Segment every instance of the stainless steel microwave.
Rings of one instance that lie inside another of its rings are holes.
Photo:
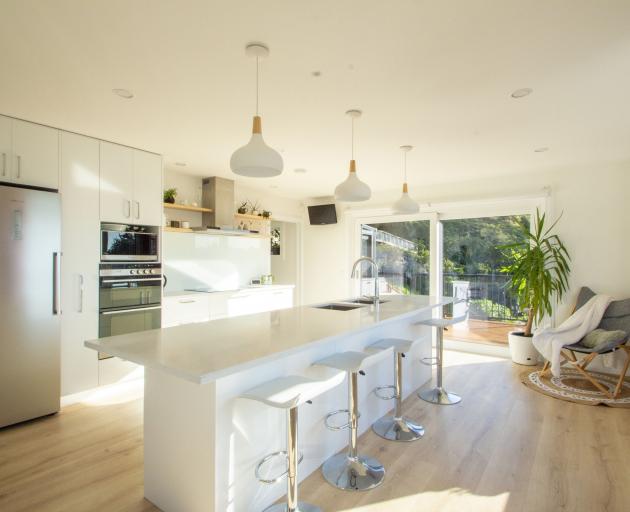
[[[146,226],[104,223],[101,226],[101,261],[107,262],[118,261],[139,261],[146,262],[159,261],[159,227],[153,226]]]

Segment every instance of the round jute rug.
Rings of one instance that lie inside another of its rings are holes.
[[[622,390],[618,398],[614,399],[608,398],[582,375],[574,369],[563,368],[561,377],[553,377],[550,372],[541,378],[540,369],[528,370],[521,374],[521,380],[526,386],[543,394],[562,400],[589,405],[597,405],[601,404],[613,407],[621,407],[630,408],[630,383],[627,378],[622,385]],[[619,377],[602,373],[590,372],[605,386],[613,393]]]

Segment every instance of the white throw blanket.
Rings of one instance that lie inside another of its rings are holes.
[[[535,332],[533,338],[533,344],[546,360],[550,361],[552,374],[556,377],[560,377],[561,367],[561,352],[563,347],[578,342],[587,334],[596,329],[600,322],[606,309],[612,300],[612,297],[605,295],[596,295],[574,313],[558,327],[540,329]]]

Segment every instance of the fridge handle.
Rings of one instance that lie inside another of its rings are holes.
[[[59,271],[60,259],[60,255],[58,252],[54,252],[53,255],[53,302],[52,311],[53,315],[59,315],[60,311],[59,305],[60,301]]]

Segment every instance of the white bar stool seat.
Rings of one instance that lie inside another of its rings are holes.
[[[323,366],[344,371],[348,376],[348,409],[331,412],[327,415],[325,423],[329,429],[334,430],[349,429],[349,452],[336,454],[325,461],[322,467],[323,476],[330,484],[340,489],[351,491],[358,491],[371,489],[381,484],[384,480],[385,470],[382,464],[374,458],[358,455],[357,451],[358,421],[360,414],[358,408],[358,387],[357,382],[358,374],[366,375],[363,369],[369,365],[378,354],[353,351],[346,351],[329,356],[314,363],[317,366]],[[347,423],[339,427],[331,426],[328,421],[332,416],[340,413],[347,413],[349,418]]]
[[[366,351],[371,352],[392,349],[394,354],[394,373],[395,385],[379,386],[374,391],[377,397],[384,400],[396,399],[396,403],[393,415],[386,415],[373,424],[372,428],[376,434],[385,439],[393,441],[402,441],[406,442],[418,440],[424,435],[424,427],[402,415],[402,386],[403,378],[402,359],[420,339],[413,340],[397,338],[385,338],[367,347]],[[383,389],[393,389],[393,394],[388,396],[380,394]]]
[[[265,457],[257,464],[255,472],[257,478],[262,482],[268,484],[276,483],[287,474],[287,503],[276,504],[267,508],[264,512],[321,512],[319,508],[308,503],[298,502],[298,490],[297,467],[302,458],[298,453],[298,407],[338,385],[343,381],[345,376],[343,372],[337,371],[320,380],[301,376],[294,375],[273,379],[242,393],[239,398],[255,400],[275,408],[287,410],[287,450],[270,454]],[[288,467],[285,472],[273,479],[265,479],[260,476],[260,470],[263,464],[277,456],[283,456],[287,459]]]

